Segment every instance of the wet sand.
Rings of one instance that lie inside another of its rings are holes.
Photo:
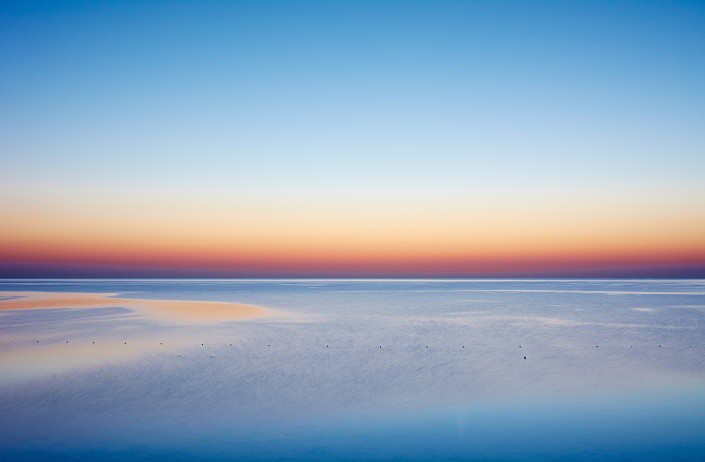
[[[272,314],[267,310],[257,306],[226,302],[204,301],[131,299],[129,298],[116,297],[117,293],[76,293],[54,292],[0,292],[0,296],[6,299],[0,299],[0,311],[13,310],[56,309],[62,308],[71,309],[121,307],[130,309],[169,321],[196,322],[216,322],[269,316]]]

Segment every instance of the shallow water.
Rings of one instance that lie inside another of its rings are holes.
[[[49,309],[0,312],[0,457],[11,460],[56,459],[79,460],[172,460],[197,458],[207,460],[705,460],[705,280],[279,280],[169,281],[120,280],[0,281],[1,291],[35,291],[117,293],[123,298],[229,301],[274,309],[273,317],[223,322],[188,322],[151,317],[121,306],[90,309]]]

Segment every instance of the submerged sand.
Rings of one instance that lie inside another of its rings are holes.
[[[204,301],[168,300],[135,299],[118,297],[116,293],[77,293],[55,292],[0,292],[0,297],[7,297],[0,300],[0,311],[7,310],[25,310],[65,308],[70,309],[121,307],[135,310],[150,315],[173,321],[198,322],[215,322],[268,316],[272,314],[267,310],[258,306],[227,302]]]

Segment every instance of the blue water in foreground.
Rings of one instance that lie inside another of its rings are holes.
[[[386,460],[556,461],[560,460],[705,461],[705,280],[210,280],[192,281],[105,280],[0,281],[1,291],[112,292],[126,298],[232,301],[270,308],[276,313],[273,317],[223,322],[186,322],[154,317],[119,306],[109,308],[0,311],[0,460],[283,460],[293,461]]]

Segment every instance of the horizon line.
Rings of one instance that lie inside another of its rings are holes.
[[[457,277],[271,277],[265,278],[257,277],[137,277],[0,277],[0,282],[29,281],[132,281],[136,280],[149,281],[191,281],[195,282],[202,281],[221,281],[225,282],[232,281],[358,281],[431,281],[437,282],[474,281],[521,281],[528,280],[535,281],[558,280],[592,280],[596,281],[605,280],[638,280],[642,281],[657,280],[705,280],[705,276],[686,276],[682,277],[668,276],[651,276],[647,277],[633,276],[551,276],[536,277],[532,276],[500,277],[495,276]]]

